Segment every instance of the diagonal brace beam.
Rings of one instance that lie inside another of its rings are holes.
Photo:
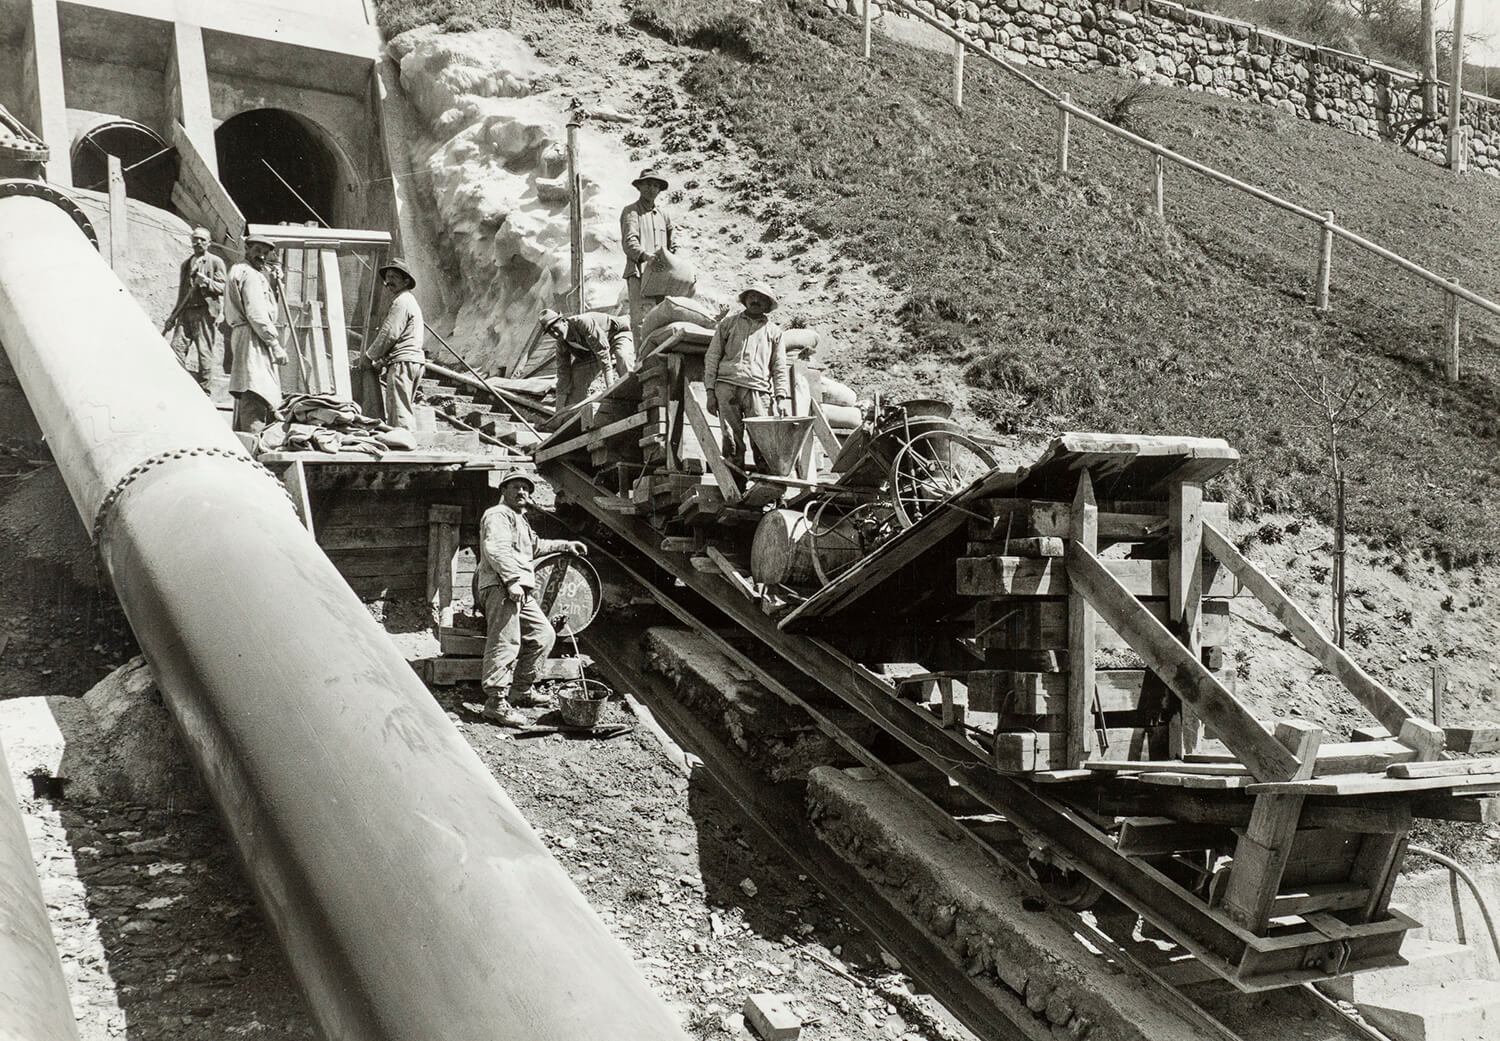
[[[1073,541],[1068,544],[1065,560],[1070,582],[1083,592],[1103,620],[1126,640],[1168,687],[1206,723],[1256,778],[1290,779],[1300,767],[1297,758],[1263,728],[1253,715],[1111,574],[1099,558]]]

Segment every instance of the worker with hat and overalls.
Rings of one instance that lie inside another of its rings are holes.
[[[539,663],[547,658],[556,640],[556,631],[536,599],[534,565],[537,556],[561,551],[587,556],[587,545],[578,541],[538,539],[525,515],[536,487],[533,477],[523,471],[511,471],[501,480],[501,502],[485,512],[481,520],[479,560],[475,580],[476,602],[484,612],[487,630],[481,677],[485,701],[482,712],[485,719],[503,726],[525,726],[528,721],[517,709],[546,704],[546,700],[535,696],[532,689]]]
[[[706,353],[704,381],[707,409],[720,418],[723,458],[737,468],[744,468],[746,447],[745,418],[790,414],[791,398],[789,372],[779,326],[767,318],[777,305],[775,293],[767,284],[757,282],[740,293],[741,311],[725,317],[717,324]]]
[[[560,412],[597,394],[628,374],[635,366],[634,343],[630,327],[618,317],[598,312],[588,312],[569,317],[547,308],[540,313],[539,324],[543,333],[553,338],[555,345],[556,390],[555,409]]]
[[[393,296],[382,325],[364,349],[364,356],[380,375],[386,423],[394,427],[410,430],[415,427],[414,404],[416,387],[425,368],[425,323],[420,306],[413,291],[418,283],[403,259],[393,259],[378,271],[384,286]]]
[[[234,264],[229,271],[224,292],[224,319],[229,329],[228,346],[231,355],[229,392],[234,396],[233,430],[256,434],[274,420],[282,399],[279,366],[287,362],[275,316],[276,310],[267,273],[267,260],[276,248],[274,242],[261,236],[249,235],[244,238],[245,259]]]
[[[624,276],[629,296],[631,328],[637,340],[642,338],[642,322],[648,310],[664,298],[659,296],[644,297],[641,291],[643,270],[646,264],[660,254],[673,250],[673,224],[669,213],[656,203],[657,197],[670,186],[668,181],[653,169],[646,169],[631,183],[638,191],[638,199],[625,207],[621,214],[621,243],[625,258]]]

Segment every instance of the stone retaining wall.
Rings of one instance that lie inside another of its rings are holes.
[[[1402,139],[1422,112],[1417,76],[1351,54],[1292,40],[1249,24],[1202,13],[1165,0],[1124,0],[1114,3],[1085,0],[914,0],[915,6],[966,33],[992,53],[1013,63],[1054,68],[1114,67],[1128,70],[1142,80],[1266,104],[1287,113],[1373,138]],[[1500,177],[1500,101],[1466,93],[1462,113],[1470,166]],[[1418,130],[1411,144],[1423,158],[1446,163],[1445,124],[1449,91],[1438,87],[1439,122]],[[857,0],[826,0],[833,8],[857,10]]]

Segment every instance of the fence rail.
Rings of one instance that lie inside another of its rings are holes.
[[[1012,64],[990,52],[972,38],[904,0],[881,0],[883,9],[896,10],[916,18],[956,41],[956,54],[971,50],[1044,97],[1058,112],[1058,170],[1068,172],[1071,120],[1076,119],[1154,155],[1152,171],[1156,215],[1165,216],[1162,160],[1169,161],[1318,226],[1318,262],[1315,297],[1318,308],[1327,310],[1332,259],[1331,240],[1337,237],[1391,263],[1410,274],[1429,282],[1445,294],[1446,367],[1449,380],[1458,380],[1460,323],[1456,304],[1460,299],[1499,317],[1500,305],[1349,229],[1334,223],[1332,210],[1321,213],[1278,196],[1122,128],[1074,104],[1068,94],[1057,92]],[[871,56],[872,22],[872,0],[862,0],[864,58]],[[962,61],[954,60],[954,103],[962,108]]]

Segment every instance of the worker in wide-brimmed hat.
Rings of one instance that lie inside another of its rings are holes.
[[[635,366],[635,350],[631,329],[620,317],[599,312],[586,312],[569,317],[550,309],[541,311],[538,322],[542,332],[554,339],[556,364],[556,411],[560,412],[602,391],[630,372]]]
[[[500,503],[486,511],[481,518],[479,560],[475,579],[476,603],[484,612],[487,630],[480,684],[486,697],[483,709],[484,718],[504,726],[523,726],[529,721],[517,710],[547,703],[532,693],[538,664],[550,654],[557,633],[535,598],[535,557],[559,551],[587,555],[587,545],[578,541],[538,539],[525,515],[537,484],[529,472],[513,469],[500,480]]]
[[[414,425],[414,400],[416,388],[425,367],[425,327],[422,312],[414,293],[417,281],[405,261],[397,258],[378,268],[378,274],[383,284],[393,297],[382,324],[365,348],[364,355],[381,379],[384,418],[393,427],[412,429]]]
[[[738,296],[743,309],[720,320],[706,352],[704,383],[709,411],[719,415],[724,458],[738,468],[744,466],[745,447],[744,419],[790,412],[790,381],[780,328],[767,317],[779,304],[773,290],[761,282],[747,288]]]
[[[210,389],[210,381],[214,366],[215,343],[227,278],[225,262],[209,250],[212,239],[209,229],[198,227],[191,232],[191,253],[180,265],[178,298],[163,328],[163,333],[170,336],[175,329],[182,335],[173,342],[174,351],[183,365],[207,394]]]
[[[641,338],[642,320],[649,309],[661,300],[660,296],[644,297],[641,292],[643,267],[652,259],[673,249],[673,222],[668,212],[656,203],[658,196],[669,187],[668,181],[655,170],[647,168],[632,183],[639,193],[637,200],[623,208],[621,215],[621,243],[626,258],[624,274],[630,299],[631,328],[637,339]]]
[[[224,296],[224,320],[229,329],[230,392],[235,399],[233,430],[256,433],[274,420],[282,400],[281,383],[278,367],[289,359],[281,344],[276,319],[276,308],[267,271],[269,258],[277,247],[273,240],[257,235],[247,235],[244,239],[245,260],[233,264],[227,275]]]

